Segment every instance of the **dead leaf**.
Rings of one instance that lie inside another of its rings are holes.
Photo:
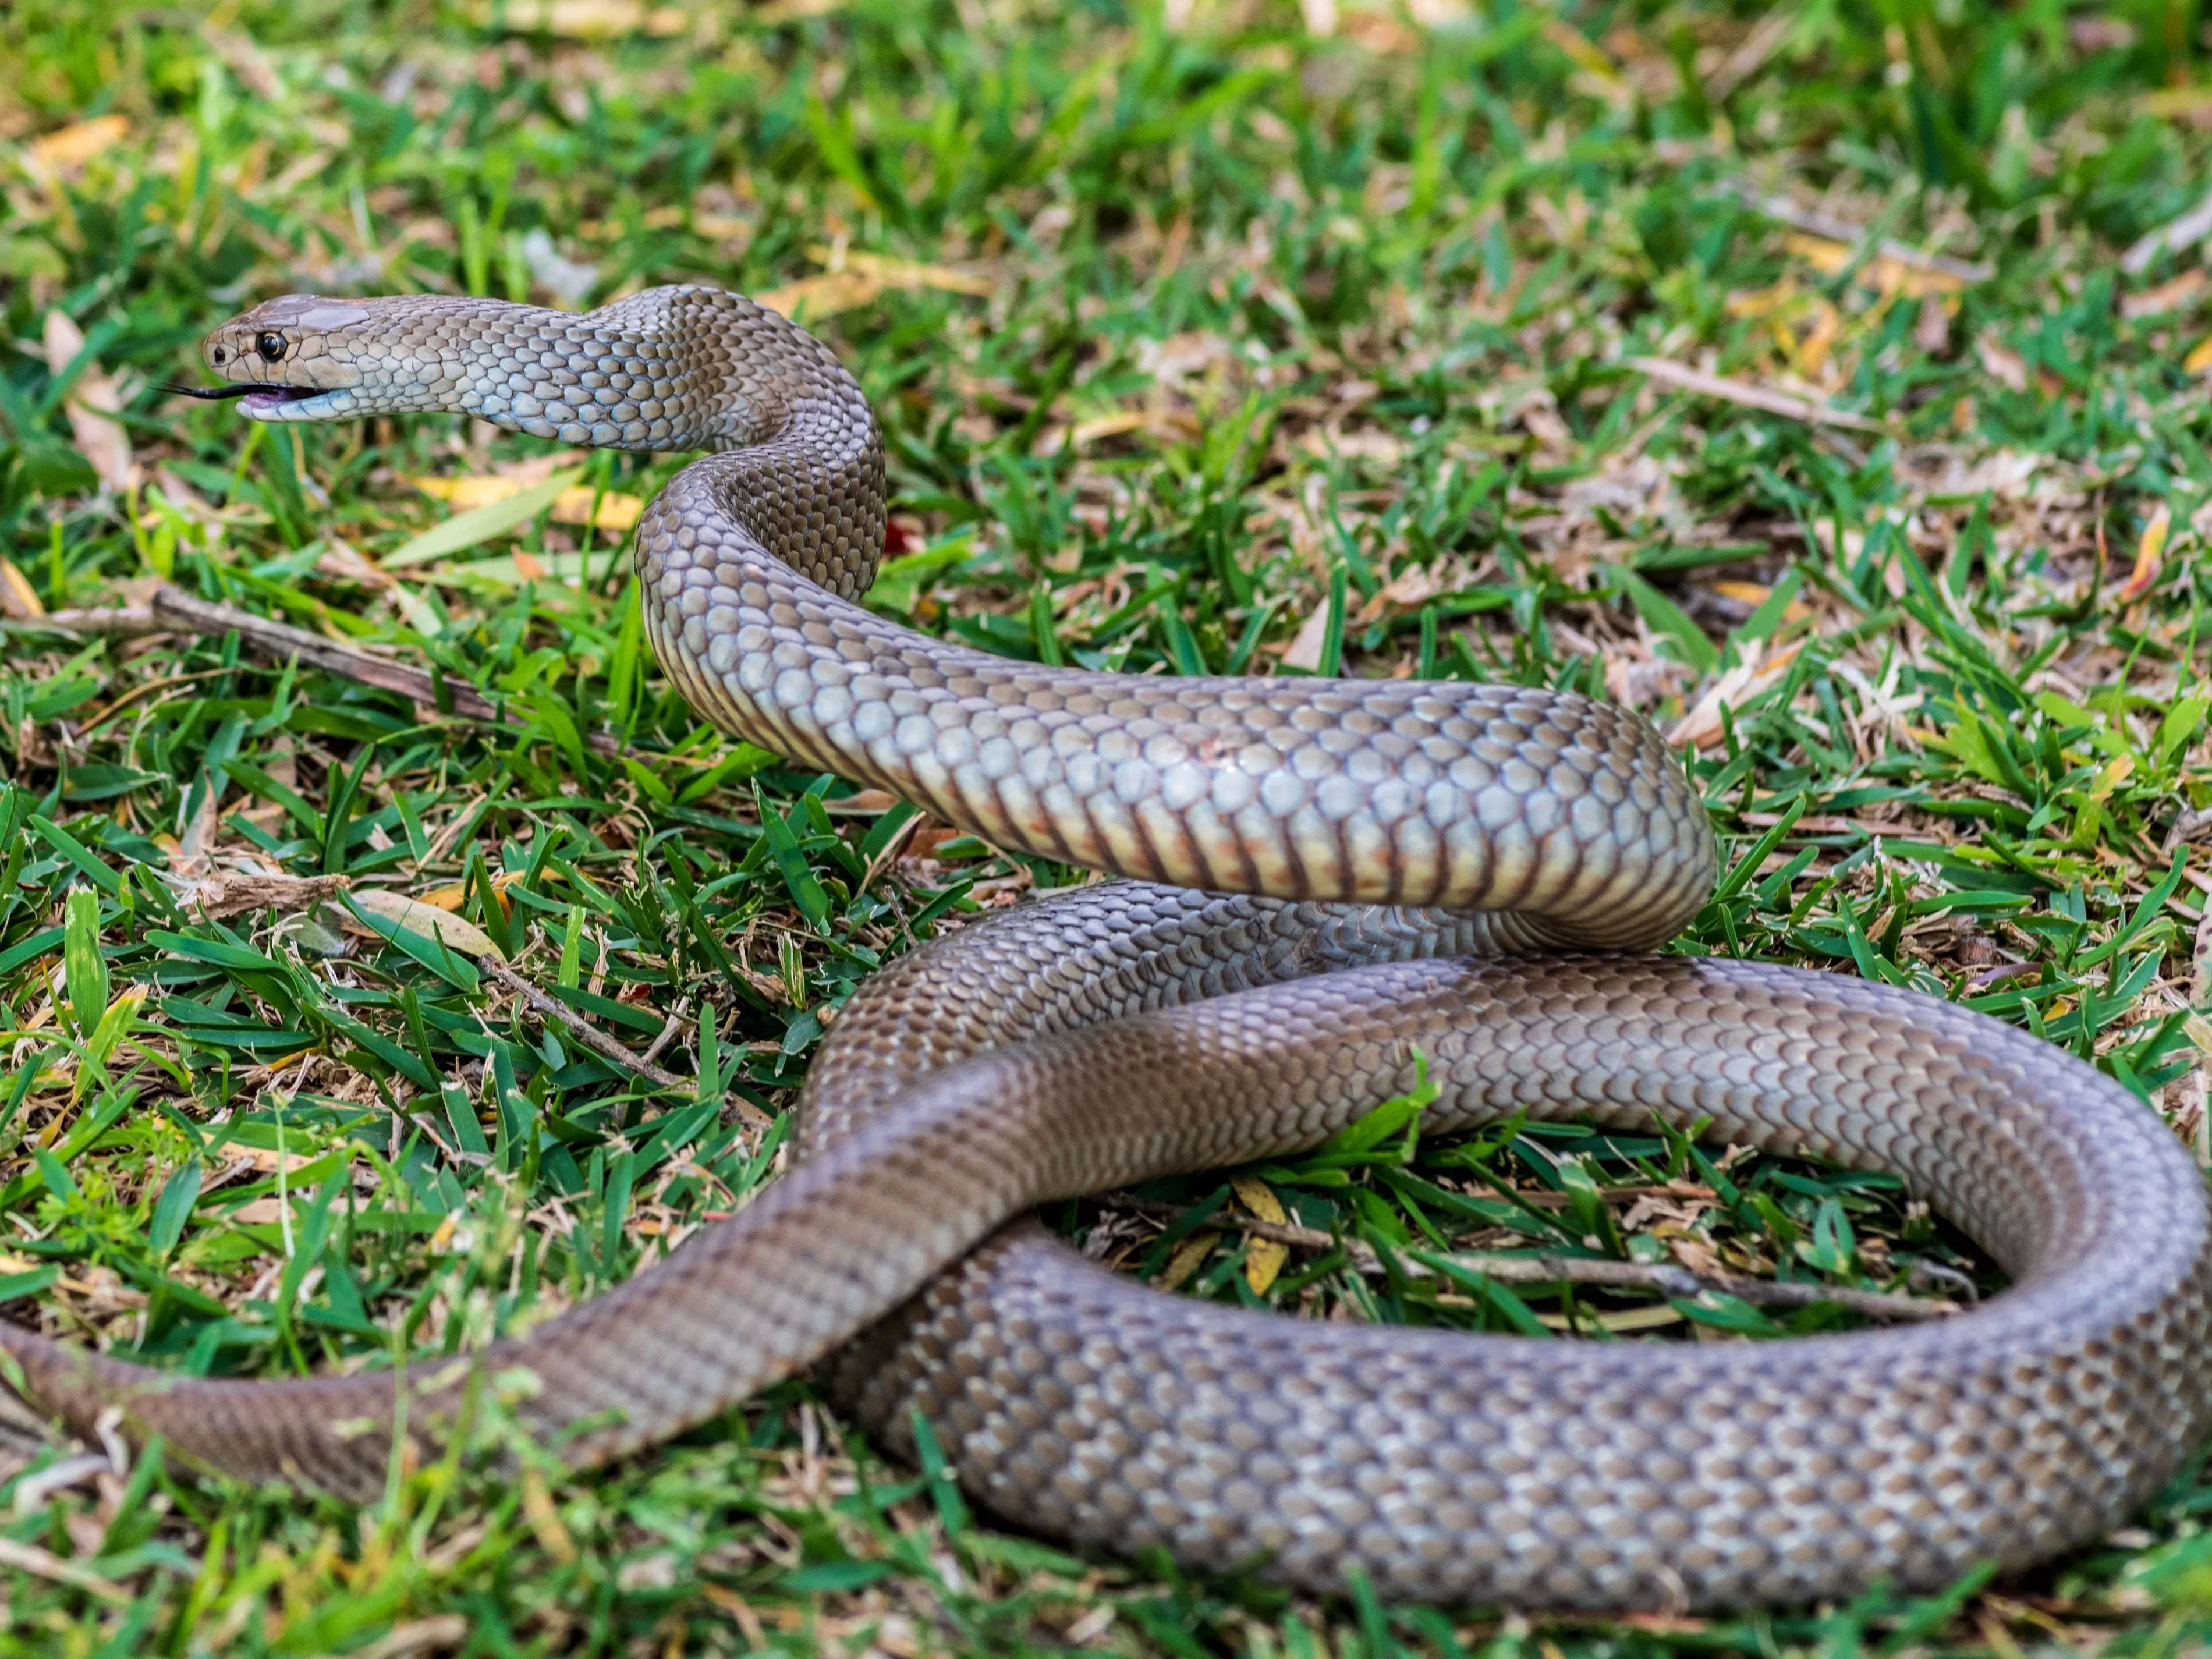
[[[11,560],[0,556],[0,612],[15,620],[32,620],[46,615],[46,607],[23,573]]]
[[[1941,297],[1932,294],[1923,297],[1914,331],[1914,343],[1924,353],[1933,356],[1943,353],[1949,345],[1949,319]]]
[[[471,1635],[471,1623],[463,1614],[440,1614],[398,1625],[376,1640],[354,1652],[350,1659],[410,1659],[434,1649],[459,1648]]]
[[[2113,603],[2123,608],[2143,598],[2158,579],[2162,569],[2163,554],[2172,526],[2172,513],[2169,505],[2161,501],[2141,536],[2132,571],[2124,585],[2113,593]]]
[[[866,305],[886,290],[929,289],[986,296],[995,291],[997,284],[989,277],[940,265],[858,252],[838,253],[826,247],[814,247],[809,254],[832,267],[819,275],[754,296],[759,305],[786,316],[818,319]]]
[[[1279,660],[1283,665],[1316,673],[1319,670],[1327,633],[1329,607],[1328,602],[1325,598],[1305,622]]]
[[[572,38],[600,38],[639,33],[663,37],[684,34],[691,27],[689,17],[676,6],[652,6],[641,0],[510,0],[504,15],[505,27],[515,31],[535,29]]]
[[[73,169],[113,146],[128,134],[131,124],[123,114],[109,114],[79,122],[49,133],[27,147],[25,157],[40,169],[51,172]]]
[[[1885,249],[1860,259],[1860,249],[1850,244],[1798,232],[1784,239],[1788,250],[1826,276],[1835,276],[1856,264],[1853,277],[1862,285],[1887,295],[1899,294],[1909,299],[1959,292],[1969,284],[1952,270],[1926,268]]]
[[[1245,1274],[1248,1284],[1255,1294],[1264,1294],[1270,1287],[1288,1260],[1289,1246],[1279,1241],[1253,1238],[1246,1245]],[[1277,1225],[1287,1224],[1290,1218],[1277,1197],[1264,1182],[1250,1176],[1231,1177],[1231,1185],[1243,1206],[1258,1219]]]
[[[1639,356],[1626,360],[1628,366],[1685,390],[1813,424],[1825,424],[1881,434],[1889,429],[1881,422],[1854,413],[1836,410],[1812,399],[1761,386],[1706,374],[1667,359]]]
[[[1170,1291],[1176,1289],[1190,1278],[1218,1241],[1218,1235],[1212,1231],[1201,1231],[1179,1245],[1158,1282],[1158,1288]]]
[[[231,872],[204,878],[179,880],[175,883],[178,902],[190,914],[219,918],[267,908],[288,914],[304,910],[348,889],[350,878],[340,875],[299,878],[279,874]],[[179,863],[188,868],[204,856],[205,837],[213,832],[196,817],[179,851]]]
[[[2207,275],[2202,268],[2195,268],[2167,281],[2127,297],[2121,301],[2120,308],[2123,317],[2134,319],[2176,310],[2194,300],[2207,285]]]
[[[641,497],[618,492],[599,492],[589,487],[578,486],[562,490],[555,498],[550,512],[551,521],[617,532],[631,529],[641,515],[644,501]],[[407,480],[424,493],[447,502],[458,511],[466,511],[514,496],[539,480],[517,472],[447,479],[413,476]]]
[[[129,438],[116,417],[122,407],[122,396],[113,380],[94,362],[87,364],[73,382],[64,404],[76,447],[90,463],[105,489],[119,492],[128,488],[133,478],[133,457]],[[84,351],[85,337],[73,319],[58,307],[48,311],[44,322],[44,351],[50,374],[58,376]]]
[[[2027,365],[2021,356],[1984,334],[1976,340],[1977,356],[1984,370],[2008,389],[2019,392],[2027,391],[2029,384]]]
[[[553,1504],[544,1474],[535,1466],[526,1468],[521,1477],[521,1492],[525,1516],[539,1545],[558,1565],[566,1565],[574,1563],[578,1554],[573,1538]]]
[[[466,955],[505,959],[493,940],[477,925],[434,906],[384,888],[360,890],[352,895],[355,904],[393,924],[444,944]]]
[[[1718,678],[1668,735],[1670,747],[1689,744],[1701,749],[1719,743],[1723,736],[1723,708],[1737,709],[1779,679],[1801,647],[1793,644],[1763,659],[1756,649],[1743,661]]]
[[[244,1224],[270,1224],[282,1223],[290,1212],[289,1202],[270,1194],[252,1200],[229,1213],[226,1218],[234,1223]]]

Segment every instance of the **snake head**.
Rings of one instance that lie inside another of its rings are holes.
[[[289,295],[274,298],[216,328],[202,343],[203,362],[229,387],[211,396],[238,398],[240,413],[265,422],[331,420],[367,411],[356,392],[363,374],[345,345],[349,337],[374,319],[373,303],[307,295]]]

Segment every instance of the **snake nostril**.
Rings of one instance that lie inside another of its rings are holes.
[[[221,346],[216,346],[212,350],[210,355],[212,362],[219,366],[225,362],[228,355],[226,349]]]

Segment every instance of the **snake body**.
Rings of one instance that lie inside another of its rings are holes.
[[[1074,1540],[1336,1590],[1362,1575],[1390,1596],[1590,1607],[1736,1605],[1942,1585],[1978,1561],[2016,1567],[2097,1535],[2158,1487],[2207,1426],[2212,1236],[2200,1174],[2155,1115],[2088,1066],[1984,1017],[1895,988],[1747,962],[1638,956],[1679,931],[1711,890],[1715,845],[1700,803],[1644,721],[1570,694],[1462,684],[1125,678],[1019,664],[922,637],[861,609],[885,523],[881,439],[865,397],[828,349],[775,313],[718,290],[675,287],[578,316],[466,298],[275,299],[210,335],[204,356],[255,419],[295,421],[444,409],[577,446],[710,450],[656,497],[640,522],[636,559],[646,629],[673,681],[712,720],[797,762],[887,789],[994,843],[1129,877],[980,920],[887,967],[856,992],[811,1069],[790,1169],[741,1211],[623,1285],[466,1362],[289,1381],[183,1380],[0,1328],[31,1399],[86,1431],[107,1411],[214,1469],[373,1497],[386,1483],[397,1404],[410,1446],[451,1430],[473,1374],[492,1380],[524,1426],[580,1467],[646,1446],[811,1364],[894,1448],[926,1417],[964,1486],[1010,1520]],[[1522,1110],[1644,1128],[1655,1113],[1735,1141],[1895,1170],[1992,1253],[2014,1287],[1943,1322],[1786,1343],[1579,1344],[1295,1321],[1157,1295],[1089,1265],[1021,1218],[1042,1200],[1304,1148],[1413,1084],[1417,1050],[1441,1091],[1424,1121],[1444,1130]]]

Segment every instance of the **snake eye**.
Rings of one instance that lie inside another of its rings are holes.
[[[273,331],[266,331],[258,335],[256,349],[265,362],[273,363],[282,359],[285,353],[286,343],[283,335]]]

